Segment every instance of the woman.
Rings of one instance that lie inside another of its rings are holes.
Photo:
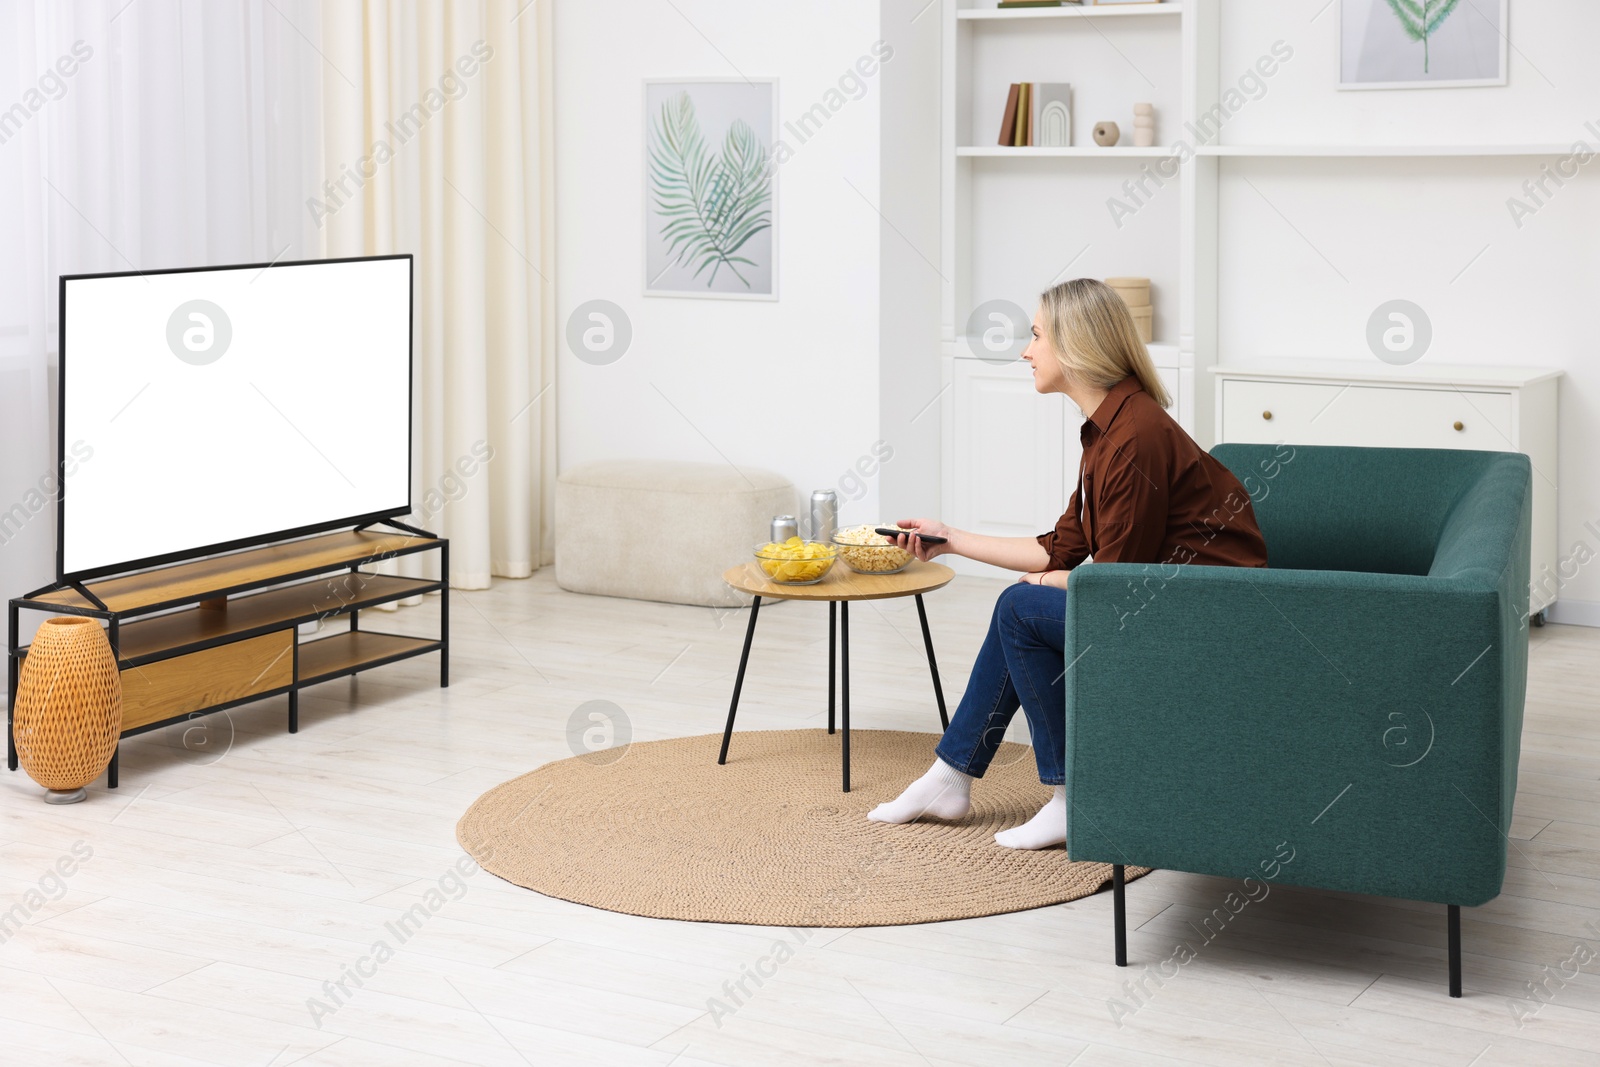
[[[1031,366],[1038,393],[1064,392],[1086,416],[1081,429],[1082,455],[1078,486],[1053,531],[1034,538],[985,536],[951,528],[932,519],[905,519],[898,543],[925,561],[948,551],[1022,573],[1018,583],[1002,592],[961,702],[937,747],[933,766],[893,801],[876,806],[867,817],[875,822],[904,823],[926,816],[957,820],[969,812],[972,779],[983,775],[1020,703],[1027,717],[1041,782],[1054,786],[1054,798],[1026,824],[994,835],[999,845],[1035,850],[1065,843],[1063,656],[1066,588],[1071,570],[1084,561],[1250,566],[1266,567],[1265,546],[1246,493],[1235,475],[1198,446],[1164,409],[1170,402],[1124,302],[1096,279],[1075,279],[1043,292],[1023,357]],[[949,538],[943,545],[924,544],[922,533]]]

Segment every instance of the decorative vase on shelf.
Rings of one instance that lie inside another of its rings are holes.
[[[1105,147],[1115,146],[1120,138],[1120,128],[1116,122],[1106,121],[1097,123],[1094,127],[1092,135],[1096,144]]]
[[[85,800],[84,786],[95,780],[107,766],[117,746],[121,725],[122,697],[118,667],[105,632],[92,617],[53,617],[42,624],[28,648],[19,673],[12,727],[19,763],[33,780],[47,789],[46,803],[65,804]]]
[[[1135,147],[1146,147],[1153,146],[1155,141],[1154,116],[1153,105],[1148,102],[1138,102],[1134,104],[1133,140]]]

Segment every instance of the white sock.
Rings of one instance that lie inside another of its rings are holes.
[[[973,777],[950,766],[940,759],[936,759],[929,771],[908,786],[897,799],[879,805],[866,815],[870,821],[899,824],[912,821],[926,815],[944,819],[959,819],[968,814],[971,808],[970,791]]]
[[[1035,816],[1019,827],[997,833],[994,838],[998,844],[1010,848],[1036,850],[1065,844],[1066,810],[1064,785],[1055,785],[1053,796]]]

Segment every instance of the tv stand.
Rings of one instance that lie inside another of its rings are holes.
[[[298,732],[298,693],[309,686],[423,654],[440,653],[440,687],[448,686],[449,589],[446,578],[431,580],[365,573],[360,568],[388,559],[429,551],[439,552],[439,574],[448,576],[449,540],[392,520],[379,524],[395,530],[361,527],[84,583],[59,582],[9,602],[7,752],[9,769],[19,766],[12,724],[19,671],[29,649],[19,645],[20,613],[25,610],[104,619],[120,672],[123,696],[121,739],[267,697],[288,695],[287,731]],[[361,629],[360,610],[434,591],[441,593],[439,638],[420,638]],[[304,641],[297,630],[303,624],[343,616],[349,618],[349,630]],[[119,756],[114,753],[107,772],[108,788],[118,787]]]

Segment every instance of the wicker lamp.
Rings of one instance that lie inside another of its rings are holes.
[[[85,800],[84,786],[95,780],[108,764],[117,745],[121,724],[121,691],[119,669],[105,633],[96,620],[83,617],[55,617],[40,625],[19,673],[12,730],[20,764],[30,777],[48,790],[46,803],[67,804]]]

